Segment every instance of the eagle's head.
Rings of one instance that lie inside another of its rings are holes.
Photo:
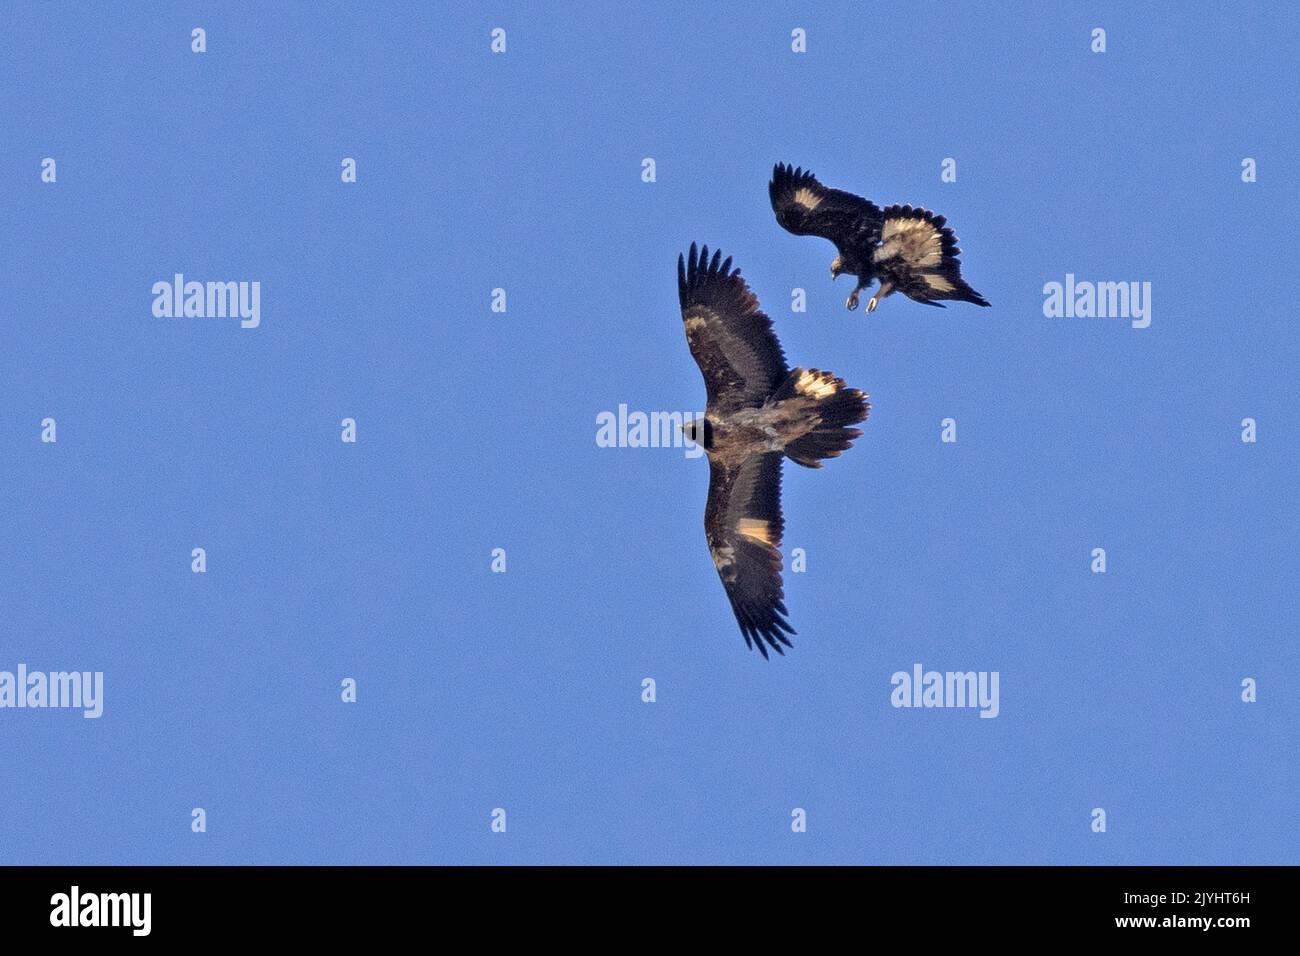
[[[837,256],[832,262],[830,268],[831,276],[833,280],[837,278],[843,272],[844,264],[841,256]]]
[[[679,427],[687,440],[699,445],[707,450],[712,446],[712,425],[705,416],[684,422]]]

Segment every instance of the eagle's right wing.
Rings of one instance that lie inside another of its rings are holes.
[[[783,655],[782,645],[791,646],[786,634],[796,633],[786,620],[787,611],[783,599],[781,543],[784,525],[780,505],[782,452],[755,454],[737,466],[730,466],[711,459],[708,499],[705,514],[707,544],[748,647],[756,646],[766,659],[769,647]]]
[[[811,172],[782,164],[775,165],[769,188],[771,203],[779,225],[795,235],[815,235],[831,240],[842,253],[878,235],[881,221],[881,210],[873,203],[854,194],[823,186]]]
[[[741,277],[739,269],[732,271],[730,257],[721,263],[721,252],[715,251],[710,261],[708,246],[699,251],[692,243],[689,260],[679,256],[678,269],[679,296],[688,344],[705,380],[708,404],[735,408],[760,406],[788,374],[785,358],[769,319],[759,308],[756,297]]]

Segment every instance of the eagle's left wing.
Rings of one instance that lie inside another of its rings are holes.
[[[873,264],[883,286],[888,281],[908,297],[925,304],[940,305],[939,299],[967,301],[982,306],[989,306],[988,302],[967,284],[960,273],[958,240],[944,217],[909,205],[895,205],[885,208],[879,246],[873,251]]]
[[[784,525],[780,505],[782,452],[755,454],[736,466],[710,459],[710,482],[705,518],[707,544],[748,647],[756,646],[766,659],[769,647],[783,655],[782,645],[791,646],[786,634],[796,633],[786,620],[787,613],[783,598],[781,543]]]
[[[679,255],[678,270],[679,297],[688,344],[705,380],[708,404],[734,408],[760,406],[788,374],[785,358],[769,319],[759,308],[757,299],[740,274],[740,269],[731,270],[731,258],[721,261],[721,252],[716,250],[710,260],[708,246],[698,251],[693,242],[688,260]]]
[[[815,235],[831,240],[843,255],[874,239],[879,233],[881,211],[875,204],[854,194],[823,186],[810,171],[790,167],[782,163],[775,166],[769,188],[771,204],[779,224],[788,231],[797,235]]]

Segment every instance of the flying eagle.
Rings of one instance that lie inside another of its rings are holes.
[[[884,298],[897,291],[918,302],[943,307],[938,300],[960,300],[986,307],[990,304],[961,278],[957,238],[943,217],[910,205],[893,205],[882,210],[873,203],[851,193],[823,186],[811,172],[781,164],[775,166],[769,188],[771,203],[779,225],[795,235],[817,235],[833,242],[839,253],[830,266],[833,279],[843,272],[857,276],[858,282],[845,304],[850,311],[857,308],[860,291],[878,278],[881,283],[866,309],[871,313]]]
[[[731,259],[692,244],[688,258],[678,256],[679,297],[688,346],[705,379],[707,402],[705,417],[683,425],[684,434],[704,448],[710,462],[710,481],[704,521],[708,547],[747,645],[767,657],[769,647],[782,655],[792,633],[783,599],[781,543],[784,526],[780,501],[782,460],[786,457],[808,468],[821,468],[820,460],[839,456],[862,432],[850,426],[867,419],[869,407],[865,393],[848,387],[833,374],[815,369],[789,369],[772,325]]]

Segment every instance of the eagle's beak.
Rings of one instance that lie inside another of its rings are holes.
[[[830,269],[832,280],[837,279],[839,274],[841,274],[843,265],[841,257],[837,257],[831,264]]]

